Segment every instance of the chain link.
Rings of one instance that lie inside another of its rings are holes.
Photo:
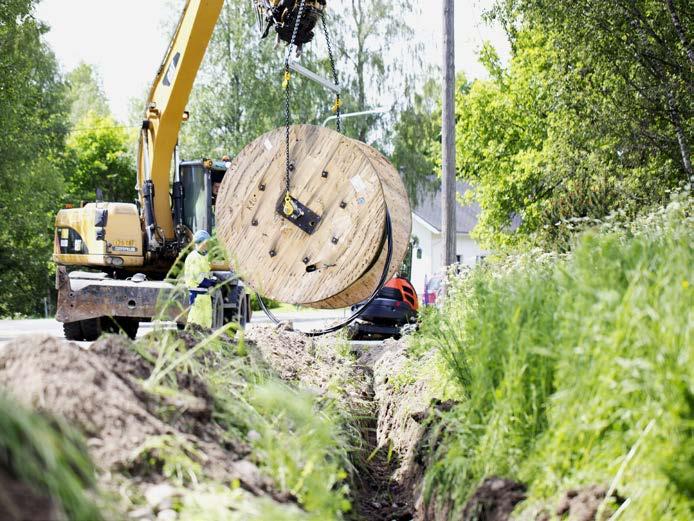
[[[297,16],[294,26],[290,43],[287,49],[285,60],[285,75],[284,79],[285,101],[285,147],[286,155],[285,182],[286,188],[285,205],[284,212],[290,216],[293,211],[293,206],[291,202],[290,191],[290,174],[292,167],[290,160],[290,128],[291,124],[290,97],[290,81],[291,77],[290,66],[290,57],[295,44],[305,5],[305,0],[300,0]],[[288,209],[292,211],[288,213]]]
[[[329,57],[334,84],[339,87],[339,83],[332,47],[327,27],[325,12],[322,10],[321,15],[322,24],[326,41]],[[339,93],[337,93],[334,108],[336,115],[336,127],[338,132],[342,132],[341,125],[341,98]]]
[[[290,141],[291,109],[290,80],[291,80],[290,61],[291,54],[293,49],[296,45],[296,40],[302,19],[305,6],[305,0],[300,0],[297,16],[294,26],[291,39],[286,53],[285,61],[283,87],[285,92],[285,184],[286,191],[284,206],[284,210],[285,214],[290,215],[294,210],[293,203],[290,195],[291,175],[293,168],[290,156]],[[327,27],[325,12],[321,11],[321,20],[328,50],[329,58],[334,85],[339,86],[339,81],[332,46]],[[341,117],[341,98],[339,92],[336,97],[333,109],[336,114],[336,126],[338,132],[342,132]]]

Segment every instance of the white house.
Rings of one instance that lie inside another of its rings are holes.
[[[443,241],[441,230],[442,215],[441,192],[425,195],[412,213],[412,269],[410,279],[420,297],[424,294],[425,282],[435,274],[441,272]],[[488,252],[484,250],[470,237],[470,233],[477,223],[480,209],[476,203],[468,206],[457,204],[456,215],[456,249],[457,261],[464,265],[473,265],[481,260]],[[466,183],[457,180],[456,190],[459,195],[463,195],[471,187]]]

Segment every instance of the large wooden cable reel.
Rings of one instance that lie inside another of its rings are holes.
[[[406,191],[397,171],[381,154],[369,146],[326,128],[307,125],[290,126],[291,195],[301,207],[303,215],[290,219],[281,212],[286,191],[285,180],[286,165],[285,129],[276,129],[259,137],[240,152],[226,173],[217,199],[216,210],[217,231],[232,259],[232,266],[245,282],[266,297],[293,304],[332,309],[346,307],[366,299],[374,292],[384,271],[387,253],[386,228],[386,211],[391,217],[393,254],[388,269],[388,279],[399,269],[408,247],[411,228],[411,214]]]

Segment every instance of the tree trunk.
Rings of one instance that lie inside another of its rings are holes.
[[[684,169],[688,175],[690,183],[694,183],[694,173],[692,167],[690,151],[681,121],[680,115],[676,105],[674,95],[671,88],[667,92],[668,106],[672,122],[675,127],[678,142],[682,159]]]
[[[676,13],[673,0],[664,0],[670,15],[672,23],[679,38],[686,51],[688,57],[690,62],[694,65],[694,51],[689,44],[687,37],[685,33],[678,15]]]

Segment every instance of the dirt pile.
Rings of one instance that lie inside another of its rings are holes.
[[[180,449],[209,478],[225,484],[237,483],[252,494],[279,498],[272,485],[246,457],[251,450],[241,443],[234,443],[211,421],[212,399],[203,382],[184,374],[176,375],[180,392],[160,395],[144,389],[143,382],[152,373],[152,366],[132,350],[130,341],[123,337],[107,336],[94,344],[88,351],[50,337],[24,338],[11,343],[0,349],[0,386],[27,406],[62,416],[85,435],[91,457],[100,467],[107,479],[110,473],[123,473],[135,479],[136,485],[144,492],[154,484],[164,481],[163,471],[167,449]]]
[[[367,368],[357,362],[350,356],[348,343],[333,335],[315,338],[309,337],[300,332],[294,331],[281,326],[254,326],[247,328],[245,339],[255,347],[272,370],[283,380],[294,384],[303,389],[319,395],[332,394],[352,408],[362,406],[364,400],[371,400],[370,374]]]
[[[30,486],[23,482],[14,478],[0,468],[0,514],[5,521],[20,521],[31,520],[54,521],[62,521],[65,517],[59,506],[53,498],[39,493]]]
[[[608,488],[603,485],[591,485],[582,488],[569,490],[563,495],[554,509],[544,508],[535,516],[535,521],[548,521],[555,518],[564,519],[568,521],[603,521],[611,518],[617,508],[626,500],[615,492],[607,499]],[[600,511],[602,504],[602,513]]]
[[[479,486],[465,506],[462,517],[462,521],[508,521],[516,505],[526,498],[526,489],[525,485],[507,479],[496,477],[489,477]]]
[[[141,445],[148,437],[174,432],[171,428],[150,414],[142,402],[124,380],[128,375],[119,376],[114,373],[107,359],[81,349],[76,344],[65,344],[51,337],[20,339],[11,343],[0,351],[0,385],[27,406],[59,415],[67,419],[87,436],[90,448],[95,460],[107,468],[119,465],[127,465],[134,447]]]

